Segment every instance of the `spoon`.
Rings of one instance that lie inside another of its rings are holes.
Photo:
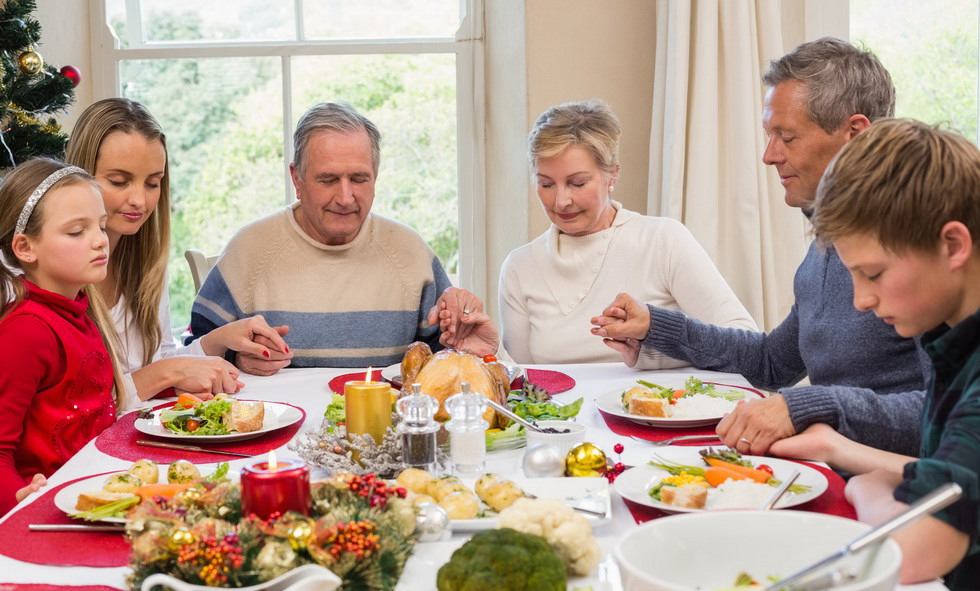
[[[778,501],[788,490],[795,480],[799,477],[800,473],[798,470],[794,470],[791,475],[784,480],[765,503],[759,509],[764,511],[772,509]]]
[[[521,417],[515,413],[508,407],[506,405],[502,405],[490,399],[485,399],[488,405],[495,410],[510,419],[522,425],[527,429],[545,434],[545,431],[533,423]]]
[[[957,483],[948,483],[915,502],[909,508],[851,541],[835,553],[767,587],[764,591],[776,591],[798,581],[820,569],[825,567],[847,556],[879,542],[894,532],[920,519],[938,511],[957,501],[962,496],[962,489]],[[789,588],[796,589],[800,588],[795,586]]]

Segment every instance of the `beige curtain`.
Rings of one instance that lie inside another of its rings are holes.
[[[793,302],[792,286],[794,271],[801,261],[807,245],[807,223],[799,210],[786,206],[775,169],[760,162],[767,140],[760,123],[764,93],[761,77],[771,60],[791,49],[783,47],[779,0],[658,0],[657,41],[650,151],[648,214],[673,217],[683,222],[710,254],[724,277],[759,325],[771,329],[784,318]]]

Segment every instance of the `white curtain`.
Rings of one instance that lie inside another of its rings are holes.
[[[761,79],[770,61],[793,48],[783,47],[779,0],[659,0],[657,10],[657,41],[650,151],[648,214],[672,217],[683,222],[710,254],[724,277],[759,325],[771,330],[787,313],[793,301],[792,288],[794,272],[806,251],[808,224],[800,211],[784,204],[783,191],[773,168],[760,161],[767,141],[761,123],[764,88]]]

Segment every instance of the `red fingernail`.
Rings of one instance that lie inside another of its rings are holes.
[[[263,351],[263,356],[267,358],[270,358],[270,353],[267,351]]]
[[[285,352],[287,353],[291,352],[290,351],[288,346],[285,346]]]

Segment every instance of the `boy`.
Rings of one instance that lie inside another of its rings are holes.
[[[934,516],[922,520],[894,535],[903,550],[902,583],[922,582],[949,573],[945,582],[950,589],[976,589],[980,579],[980,548],[978,519],[980,452],[980,245],[973,242],[980,234],[980,148],[962,137],[915,121],[891,119],[878,122],[847,144],[827,169],[818,188],[813,223],[818,241],[832,243],[853,278],[855,308],[872,311],[905,338],[919,335],[934,365],[922,421],[921,460],[882,451],[850,441],[826,425],[814,425],[799,435],[775,443],[770,450],[774,454],[822,460],[836,468],[854,474],[845,491],[862,521],[879,523],[903,510],[912,502],[945,483],[955,481],[965,490],[962,499]]]

